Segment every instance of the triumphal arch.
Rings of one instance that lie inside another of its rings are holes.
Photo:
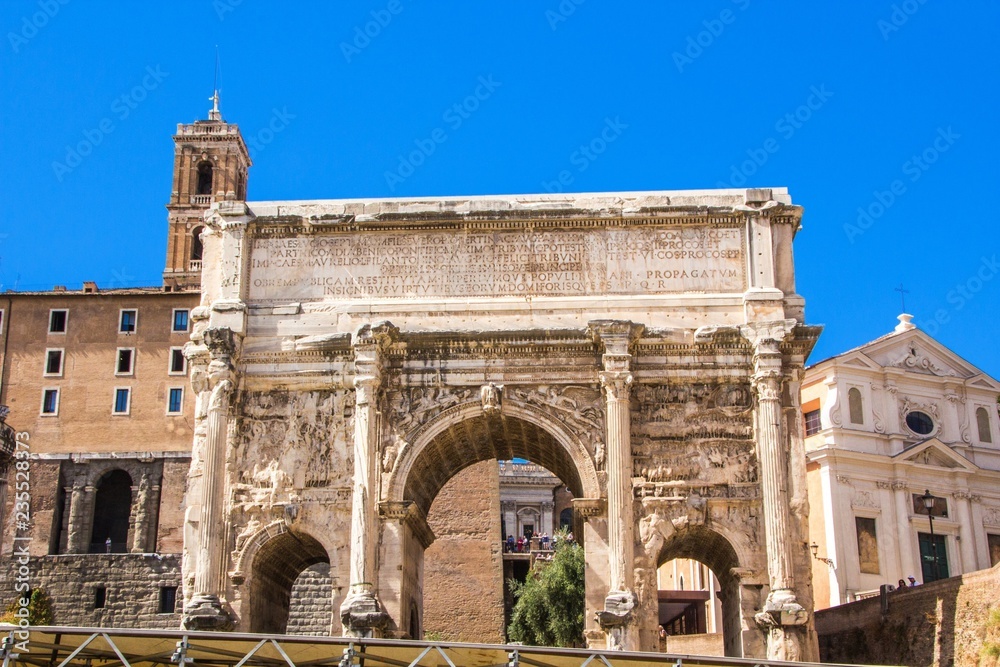
[[[595,646],[654,651],[657,640],[657,566],[675,557],[698,559],[714,570],[722,586],[727,655],[815,660],[799,381],[819,329],[804,325],[803,300],[795,291],[791,244],[803,214],[783,189],[245,203],[233,199],[215,204],[205,219],[202,305],[193,313],[194,333],[186,350],[198,403],[185,528],[185,625],[280,633],[288,617],[291,584],[305,567],[329,562],[334,595],[331,634],[408,637],[421,633],[423,552],[436,539],[425,518],[437,493],[454,474],[482,460],[524,457],[553,471],[573,491],[574,524],[586,555],[586,640]]]

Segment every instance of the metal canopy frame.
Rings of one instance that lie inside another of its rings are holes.
[[[673,667],[731,667],[804,666],[817,664],[669,654],[421,641],[205,632],[64,627],[0,627],[3,639],[0,649],[3,667],[300,667],[417,667],[421,666],[452,667],[635,667],[642,665],[669,665]]]

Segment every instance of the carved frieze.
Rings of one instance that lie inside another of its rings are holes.
[[[639,404],[636,432],[652,436],[679,440],[699,437],[740,438],[750,438],[752,434],[752,421],[750,413],[753,400],[749,384],[721,384],[694,383],[690,384],[649,385],[645,384],[637,386],[633,392]]]

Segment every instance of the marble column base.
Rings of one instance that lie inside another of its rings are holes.
[[[234,625],[232,617],[224,607],[220,599],[215,595],[195,594],[184,608],[183,619],[183,625],[185,629],[194,630],[231,630]]]
[[[354,593],[349,593],[340,610],[344,636],[368,638],[378,636],[390,620],[388,614],[383,610],[374,593],[369,591],[362,591]]]

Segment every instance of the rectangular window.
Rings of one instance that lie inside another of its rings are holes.
[[[988,548],[991,567],[996,566],[1000,561],[1000,534],[987,534],[988,542]]]
[[[44,376],[61,376],[63,373],[63,349],[48,349],[46,353]]]
[[[177,387],[169,388],[168,397],[168,403],[167,412],[170,414],[178,414],[182,412],[183,398],[183,388]]]
[[[876,532],[876,522],[874,518],[856,517],[856,527],[860,568],[860,573],[880,574],[879,567],[878,548]]]
[[[115,375],[132,375],[134,371],[134,348],[118,348],[117,352],[116,367]]]
[[[950,577],[947,555],[946,540],[945,535],[935,534],[932,539],[930,533],[918,533],[918,539],[923,580],[925,584],[934,581]]]
[[[96,588],[94,594],[94,609],[101,609],[105,607],[107,590],[106,587],[101,586]]]
[[[819,432],[822,427],[821,425],[820,410],[813,410],[804,414],[805,420],[805,430],[806,436],[810,436]]]
[[[59,390],[54,388],[52,389],[44,389],[43,393],[41,411],[41,415],[57,415],[59,407]]]
[[[50,310],[49,325],[49,333],[65,333],[67,329],[68,310],[63,309],[56,310]]]
[[[183,353],[183,349],[178,347],[174,347],[170,349],[170,355],[169,374],[174,375],[181,375],[186,374],[186,359]]]
[[[133,309],[124,309],[120,311],[120,320],[119,333],[134,333],[136,330],[137,310]]]
[[[172,332],[188,332],[189,312],[187,309],[173,309],[173,315]]]
[[[176,607],[176,599],[177,587],[175,586],[160,587],[159,606],[159,613],[164,614],[168,614],[175,613]]]
[[[116,388],[115,393],[115,397],[113,410],[113,414],[125,415],[129,414],[130,406],[130,388]]]
[[[912,499],[914,514],[919,515],[924,515],[933,514],[934,517],[948,517],[947,503],[947,499],[942,497],[935,497],[935,503],[931,512],[928,512],[923,503],[923,494],[917,494],[913,493]]]

